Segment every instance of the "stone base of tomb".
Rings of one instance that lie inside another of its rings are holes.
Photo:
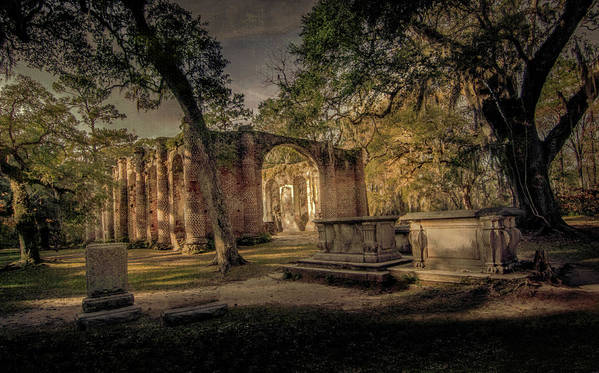
[[[76,322],[79,329],[83,330],[98,326],[132,321],[138,319],[141,315],[141,306],[131,306],[115,309],[95,312],[83,313],[76,315]]]
[[[296,265],[283,267],[289,277],[316,280],[324,280],[328,283],[346,283],[350,282],[374,285],[385,284],[392,280],[390,273],[386,270],[388,267],[398,265],[405,262],[395,245],[394,226],[397,216],[380,216],[376,217],[349,217],[325,219],[315,219],[314,222],[318,228],[319,238],[318,246],[321,250],[311,258],[298,261]]]
[[[529,273],[523,272],[501,273],[491,273],[473,272],[464,270],[460,271],[446,270],[423,269],[415,268],[409,264],[398,265],[387,269],[395,279],[399,280],[408,276],[415,278],[420,282],[429,283],[463,283],[485,281],[491,280],[498,281],[506,281],[525,280],[529,275]]]
[[[327,260],[320,260],[313,258],[299,261],[294,265],[283,266],[286,278],[291,278],[323,282],[331,284],[354,284],[370,286],[382,286],[389,284],[393,281],[391,274],[388,270],[389,267],[407,263],[411,261],[403,258],[391,260],[383,262],[370,263]]]
[[[126,292],[100,297],[88,297],[83,299],[82,306],[84,313],[96,312],[106,310],[110,310],[125,307],[132,306],[134,303],[134,297],[132,293]]]
[[[523,215],[523,211],[513,208],[488,208],[477,210],[463,210],[407,213],[399,219],[409,224],[409,240],[416,269],[447,271],[459,273],[509,273],[517,262],[517,248],[521,235],[515,224],[516,217]]]

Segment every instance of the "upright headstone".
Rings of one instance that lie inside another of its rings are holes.
[[[77,315],[77,323],[80,328],[84,329],[92,325],[128,321],[138,318],[141,314],[141,307],[133,306],[134,300],[133,294],[128,291],[127,268],[127,243],[112,243],[110,244],[96,244],[88,245],[86,249],[86,276],[87,296],[82,303],[83,313]]]

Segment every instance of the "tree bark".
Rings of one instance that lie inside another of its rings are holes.
[[[41,263],[39,241],[39,231],[37,227],[34,214],[32,210],[26,185],[10,178],[10,185],[13,196],[13,200],[12,204],[14,217],[16,225],[16,230],[18,235],[20,250],[20,261],[25,264],[28,263]]]
[[[197,98],[189,81],[180,67],[184,64],[174,58],[160,42],[152,29],[147,23],[145,16],[145,6],[143,1],[123,0],[124,5],[131,11],[134,21],[140,36],[146,39],[148,44],[148,59],[164,79],[185,114],[183,133],[185,144],[197,158],[203,171],[199,175],[200,187],[206,201],[208,214],[212,223],[215,242],[216,255],[220,271],[224,274],[234,265],[240,265],[247,262],[239,255],[228,211],[217,174],[215,157],[211,144],[211,135],[205,123]]]
[[[568,226],[561,217],[560,208],[556,200],[550,183],[549,174],[550,158],[543,143],[539,138],[535,124],[525,119],[526,115],[519,107],[517,100],[504,99],[498,103],[491,100],[486,101],[484,107],[485,117],[493,129],[498,141],[503,147],[498,155],[505,173],[513,187],[518,207],[524,210],[527,214],[520,220],[520,226],[525,229],[556,228]]]

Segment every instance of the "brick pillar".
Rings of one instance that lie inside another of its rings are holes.
[[[106,188],[108,197],[105,203],[103,211],[104,225],[104,241],[114,241],[114,214],[113,209],[114,205],[113,198],[113,189],[110,185]]]
[[[357,207],[356,216],[369,216],[369,210],[367,198],[365,178],[365,151],[363,148],[360,155],[356,161],[355,166],[355,187]]]
[[[183,190],[184,212],[185,242],[183,246],[183,252],[187,254],[191,254],[200,252],[206,248],[207,241],[205,237],[205,221],[198,178],[201,171],[200,167],[192,148],[187,145],[184,146],[183,159],[183,182],[184,186]]]
[[[115,189],[115,232],[115,240],[121,242],[126,242],[129,240],[128,223],[128,208],[127,185],[127,163],[125,157],[118,160],[117,181]]]
[[[150,164],[150,165],[146,167],[146,172],[144,173],[144,177],[146,189],[146,197],[145,201],[146,211],[145,216],[146,214],[146,240],[150,246],[155,242],[155,237],[152,237],[153,232],[152,231],[152,198],[151,194],[153,193],[155,186],[155,182],[153,188],[150,179],[150,171],[154,165]]]
[[[135,183],[136,179],[135,172],[135,167],[132,159],[127,158],[126,163],[126,172],[127,194],[127,205],[128,215],[127,224],[129,235],[129,240],[133,242],[137,241],[136,224],[135,225],[136,220],[135,197],[136,199]]]
[[[242,231],[246,234],[256,236],[264,231],[262,220],[262,204],[260,203],[261,191],[261,177],[258,176],[259,168],[256,163],[255,144],[252,132],[244,131],[241,137],[242,159],[243,195],[240,197],[243,202],[243,214],[244,226]]]
[[[135,202],[134,206],[135,212],[135,223],[136,241],[145,241],[147,236],[146,215],[146,191],[144,169],[144,164],[143,160],[145,153],[143,148],[139,147],[135,151],[133,162],[135,173]]]
[[[321,195],[321,210],[322,218],[332,218],[337,216],[337,189],[335,173],[335,167],[334,156],[332,153],[332,149],[329,149],[329,154],[327,154],[323,157],[325,162],[323,166],[323,170],[320,170],[320,188],[319,188]]]
[[[168,155],[166,147],[166,138],[158,138],[158,146],[156,154],[156,188],[157,200],[156,204],[157,222],[157,243],[159,248],[168,248],[171,246],[170,235],[169,212],[169,195],[168,172],[167,163]]]

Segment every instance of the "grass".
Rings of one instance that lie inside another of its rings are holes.
[[[518,254],[519,258],[532,259],[536,250],[545,250],[548,255],[550,261],[555,261],[561,264],[568,262],[578,262],[595,268],[599,271],[599,218],[585,217],[576,216],[574,217],[565,217],[565,221],[570,225],[582,231],[586,236],[579,235],[577,238],[566,237],[562,235],[552,235],[540,237],[524,237],[518,248]]]
[[[353,311],[332,310],[321,307],[293,307],[273,306],[233,307],[224,317],[178,327],[162,327],[158,320],[145,317],[136,322],[80,332],[69,326],[43,327],[37,330],[0,329],[0,364],[3,372],[86,371],[233,371],[266,372],[273,371],[330,372],[444,371],[509,372],[513,371],[582,372],[597,371],[599,358],[599,296],[578,291],[536,293],[536,287],[522,284],[464,283],[455,285],[415,286],[386,298],[384,305]],[[129,251],[129,278],[132,291],[172,290],[220,284],[265,275],[281,264],[311,255],[317,249],[309,245],[278,246],[277,241],[240,250],[250,265],[234,268],[224,278],[209,264],[213,253],[187,257],[174,253],[138,249]],[[59,252],[60,258],[40,266],[0,274],[0,312],[12,312],[30,306],[30,300],[67,296],[84,296],[83,250]],[[559,260],[590,262],[599,259],[596,242],[549,239],[526,239],[520,251],[526,257],[540,247]],[[44,258],[57,257],[55,252],[46,252]],[[518,308],[528,306],[527,311],[518,313]],[[553,309],[549,304],[562,304]],[[518,304],[514,307],[506,307],[513,302]]]
[[[223,317],[205,322],[170,328],[161,327],[158,322],[147,318],[131,324],[114,326],[80,333],[71,328],[14,335],[0,335],[0,364],[4,372],[47,371],[170,371],[261,372],[278,371],[305,372],[468,371],[488,372],[531,371],[595,371],[599,359],[599,311],[573,312],[536,317],[482,320],[463,320],[449,319],[415,320],[408,318],[395,308],[351,312],[295,307],[285,308],[272,306],[236,308]]]
[[[147,249],[137,249],[129,250],[129,285],[132,292],[146,291],[173,290],[215,285],[233,281],[240,281],[264,275],[273,271],[282,264],[312,255],[317,249],[310,245],[295,245],[280,247],[271,242],[251,247],[240,247],[240,253],[250,262],[245,266],[235,267],[223,277],[211,263],[215,253],[211,252],[193,256],[184,256],[175,252],[158,251]],[[80,297],[85,296],[85,269],[84,248],[58,251],[42,251],[42,258],[46,260],[43,264],[15,270],[0,272],[0,313],[4,314],[17,312],[35,306],[33,301],[42,299]],[[6,258],[6,263],[19,259],[16,250],[2,250],[0,258]]]

